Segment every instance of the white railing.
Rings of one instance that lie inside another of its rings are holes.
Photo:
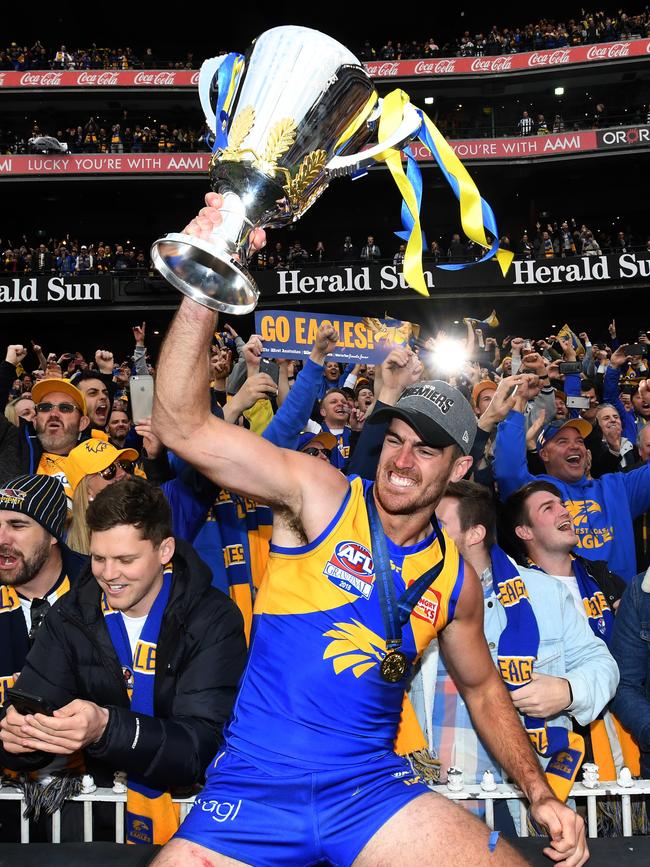
[[[597,838],[597,800],[604,798],[621,798],[623,837],[632,837],[632,820],[631,797],[650,795],[650,780],[635,780],[628,786],[622,786],[615,782],[600,782],[593,789],[581,783],[575,783],[569,796],[579,801],[586,800],[588,837]],[[494,800],[519,800],[519,836],[528,836],[526,801],[517,787],[507,784],[497,784],[494,790],[486,791],[479,785],[466,784],[461,791],[450,791],[446,785],[434,785],[432,789],[457,803],[464,800],[485,801],[485,821],[489,828],[494,829]],[[115,807],[115,840],[119,843],[124,843],[126,793],[117,793],[108,788],[98,788],[91,793],[79,795],[69,800],[83,803],[83,842],[93,842],[93,805],[97,803],[113,803]],[[3,786],[0,790],[0,800],[6,800],[20,802],[21,843],[30,843],[30,820],[24,818],[25,802],[22,792],[10,786]],[[61,812],[57,811],[51,815],[53,843],[61,843]],[[174,800],[180,804],[180,820],[184,820],[194,802],[193,798]]]
[[[605,798],[620,798],[621,802],[623,837],[632,837],[632,813],[631,802],[632,796],[650,795],[650,780],[634,780],[631,785],[623,787],[616,782],[600,782],[594,788],[588,787],[581,783],[575,783],[569,796],[577,801],[587,800],[587,827],[588,837],[597,838],[597,800]],[[445,786],[435,786],[434,790],[456,802],[464,800],[479,800],[485,802],[485,821],[489,828],[494,829],[494,801],[516,799],[519,803],[519,836],[528,837],[527,810],[527,802],[518,788],[509,784],[497,784],[495,790],[487,792],[478,785],[466,784],[461,792],[451,791]]]

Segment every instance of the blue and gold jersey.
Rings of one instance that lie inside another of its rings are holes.
[[[354,477],[340,510],[320,536],[308,545],[289,549],[271,545],[267,569],[255,602],[252,648],[226,737],[227,745],[254,759],[313,770],[364,761],[392,750],[402,707],[405,683],[389,684],[382,678],[378,667],[386,652],[384,627],[375,582],[370,529],[363,491],[370,483]],[[403,629],[403,650],[413,662],[452,617],[463,582],[463,562],[453,542],[446,536],[447,551],[443,571],[419,601]],[[389,546],[397,597],[441,558],[435,534],[410,547]]]

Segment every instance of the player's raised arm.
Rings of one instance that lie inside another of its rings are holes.
[[[247,430],[217,418],[210,412],[208,349],[216,324],[216,313],[185,297],[170,327],[161,352],[157,374],[152,424],[156,433],[167,446],[209,478],[223,487],[272,505],[301,519],[302,528],[308,539],[315,538],[338,509],[347,489],[347,480],[331,466],[322,461],[315,461],[308,456],[280,449]],[[210,193],[206,199],[208,205],[186,230],[199,235],[221,219],[217,209],[221,198]],[[318,509],[303,510],[303,491],[319,490]]]

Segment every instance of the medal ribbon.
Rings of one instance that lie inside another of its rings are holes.
[[[129,695],[131,711],[154,717],[154,693],[156,666],[157,644],[165,610],[169,600],[172,582],[172,565],[167,565],[163,573],[163,583],[146,620],[133,655],[122,614],[110,607],[105,594],[102,594],[101,607],[110,638],[121,666],[133,672],[133,687]],[[127,785],[127,827],[126,842],[132,844],[165,844],[179,827],[179,812],[169,793],[153,789],[135,775],[129,775]]]
[[[499,639],[497,663],[500,674],[508,690],[512,692],[532,682],[532,676],[539,649],[540,638],[538,624],[524,583],[515,565],[497,545],[493,545],[490,552],[493,578],[493,591],[505,611],[507,623]],[[576,733],[558,725],[548,725],[546,720],[522,715],[523,724],[537,753],[549,760],[546,769],[546,777],[556,796],[562,801],[566,801],[585,754],[584,739]]]
[[[495,256],[505,277],[514,257],[514,253],[499,248],[499,234],[492,208],[482,197],[467,170],[443,136],[425,113],[418,109],[422,122],[418,135],[419,140],[429,149],[459,202],[462,228],[468,238],[487,250],[480,263]],[[404,278],[414,290],[425,296],[429,296],[422,266],[423,237],[420,221],[422,186],[421,171],[408,145],[402,152],[407,159],[407,173],[404,172],[401,152],[391,147],[375,159],[385,162],[403,198],[402,211],[403,230],[397,236],[408,240],[403,265]],[[385,141],[401,124],[405,107],[410,101],[406,93],[398,89],[386,95],[383,101],[378,133],[379,144]],[[447,270],[459,270],[477,263],[462,263],[437,266]],[[486,228],[494,238],[490,243],[486,237]]]
[[[369,520],[373,561],[377,584],[379,600],[386,634],[386,647],[389,652],[400,648],[402,643],[402,627],[408,620],[414,608],[424,593],[435,580],[443,569],[446,549],[444,538],[436,518],[432,516],[433,525],[440,548],[441,558],[439,562],[409,586],[397,601],[385,536],[374,500],[373,493],[374,486],[370,485],[366,491],[365,498]]]
[[[241,74],[244,67],[244,56],[235,52],[230,52],[219,67],[217,75],[218,98],[215,114],[215,141],[213,147],[213,152],[227,148],[228,142],[228,126],[230,119],[230,113]]]

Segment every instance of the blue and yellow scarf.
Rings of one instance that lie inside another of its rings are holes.
[[[590,575],[580,557],[572,557],[572,566],[589,625],[596,637],[602,640],[609,646],[614,628],[614,614],[595,579]],[[598,764],[601,780],[617,780],[617,771],[608,734],[602,712],[599,718],[590,723],[589,727],[591,744],[594,761]],[[640,756],[638,747],[631,735],[612,713],[612,718],[623,755],[624,763],[636,777],[640,775]],[[542,571],[535,563],[529,560],[528,564],[530,568]]]
[[[491,550],[493,589],[506,614],[507,624],[499,639],[497,662],[500,674],[509,691],[517,690],[531,682],[540,642],[539,627],[525,585],[515,565],[498,546],[494,545]],[[523,724],[537,753],[548,760],[546,775],[549,784],[559,800],[566,801],[583,759],[585,751],[584,739],[578,734],[563,727],[550,725],[544,720],[523,715]]]
[[[108,603],[105,594],[102,595],[102,610],[111,641],[123,670],[132,711],[149,716],[154,716],[154,692],[157,646],[161,625],[170,594],[172,582],[172,568],[169,564],[163,572],[163,584],[150,611],[133,654],[121,612],[113,610]],[[127,794],[127,827],[126,842],[132,844],[165,844],[179,827],[179,811],[168,792],[163,792],[153,789],[136,776],[128,775]]]

